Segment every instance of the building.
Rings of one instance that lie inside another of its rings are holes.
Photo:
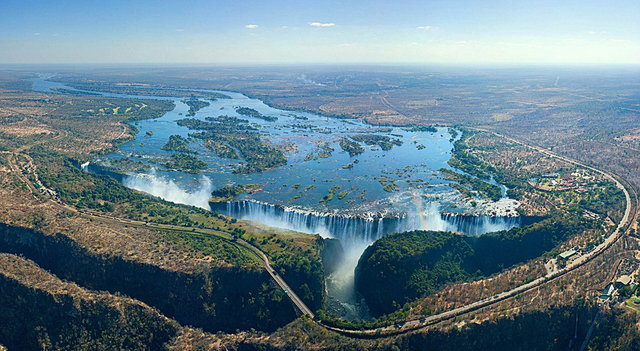
[[[571,249],[569,250],[564,252],[559,255],[559,258],[563,260],[566,260],[577,254],[577,252],[575,249]]]
[[[613,284],[608,284],[600,296],[601,299],[604,300],[608,300],[611,296],[615,290],[615,288]]]
[[[616,281],[616,285],[619,284],[624,285],[624,286],[628,285],[632,282],[632,278],[628,275],[621,275]]]

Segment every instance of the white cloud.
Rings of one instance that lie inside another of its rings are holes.
[[[431,30],[436,29],[436,27],[428,26],[421,26],[417,27],[417,29],[422,30]]]
[[[184,29],[180,28],[175,30],[177,31],[175,32],[184,32]]]
[[[31,34],[34,36],[39,36],[42,34],[38,32],[36,32]]]
[[[335,26],[335,23],[324,23],[316,22],[312,22],[308,25],[315,27],[330,27]]]
[[[589,31],[588,34],[590,35],[594,35],[597,33],[593,31]]]
[[[254,24],[251,24],[244,26],[249,29],[255,29],[259,27],[258,25]]]

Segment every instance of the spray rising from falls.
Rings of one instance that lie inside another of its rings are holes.
[[[327,295],[336,299],[341,306],[343,319],[358,319],[366,315],[366,306],[358,298],[354,288],[354,272],[359,259],[366,248],[376,240],[387,234],[415,230],[453,231],[473,235],[479,235],[489,232],[508,229],[520,225],[520,217],[512,217],[470,216],[449,214],[442,214],[438,203],[432,202],[424,204],[418,199],[413,199],[416,204],[415,213],[400,217],[386,217],[368,218],[337,216],[291,209],[253,201],[239,201],[213,205],[214,210],[232,217],[255,221],[271,226],[309,233],[316,233],[326,238],[336,238],[342,242],[345,255],[340,267],[327,278]]]
[[[159,197],[165,200],[177,203],[199,207],[207,210],[211,210],[209,200],[213,187],[209,178],[203,175],[199,181],[199,186],[193,191],[187,191],[176,184],[173,180],[158,176],[153,173],[149,174],[139,174],[126,176],[122,181],[125,186],[137,190]]]
[[[345,246],[353,243],[366,242],[370,243],[388,234],[414,230],[454,231],[471,235],[478,235],[488,232],[509,229],[520,224],[520,217],[469,216],[449,214],[442,214],[439,209],[439,203],[431,202],[419,207],[417,213],[400,217],[386,217],[366,218],[329,215],[303,211],[252,201],[237,201],[220,204],[215,204],[214,210],[233,217],[255,221],[271,226],[309,233],[317,233],[324,237],[339,238]]]

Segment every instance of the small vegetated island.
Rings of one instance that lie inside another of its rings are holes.
[[[509,284],[486,285],[488,297],[542,276],[539,268],[552,259],[561,269],[568,261],[561,253],[571,250],[579,254],[589,252],[613,232],[615,226],[623,217],[625,205],[624,193],[615,184],[598,173],[587,170],[558,159],[546,157],[521,145],[507,142],[491,134],[465,131],[457,143],[451,163],[469,174],[463,174],[449,170],[441,170],[447,178],[474,189],[487,198],[499,198],[499,189],[483,180],[493,178],[507,186],[510,197],[521,202],[519,213],[525,217],[523,226],[477,236],[472,236],[449,232],[427,231],[414,231],[385,236],[366,249],[356,267],[356,289],[365,299],[373,314],[384,320],[393,320],[395,315],[410,308],[423,315],[431,313],[426,306],[434,301],[412,304],[417,301],[422,301],[451,285],[457,286],[500,274]],[[523,270],[531,273],[519,276],[515,285],[513,279]]]
[[[358,156],[365,151],[361,144],[363,143],[369,146],[379,146],[382,151],[389,151],[395,146],[400,146],[403,144],[402,140],[384,135],[372,134],[356,134],[341,138],[338,142],[342,150],[348,153],[350,157]]]
[[[200,160],[195,156],[190,154],[182,152],[173,154],[169,159],[160,163],[165,167],[170,170],[187,172],[188,173],[196,174],[203,170],[207,169],[207,165],[204,161]]]
[[[196,98],[192,98],[187,100],[183,100],[182,102],[189,106],[189,110],[187,114],[187,116],[195,116],[196,113],[201,109],[210,105],[210,103],[209,102],[200,100]]]
[[[205,121],[194,119],[183,119],[177,121],[178,125],[194,130],[199,130],[199,132],[191,133],[189,137],[202,140],[205,146],[215,152],[220,157],[232,159],[242,159],[244,164],[236,168],[233,172],[238,174],[258,172],[282,166],[287,164],[286,156],[280,149],[268,144],[261,139],[258,130],[248,124],[248,120],[225,116],[218,117],[207,117]]]
[[[249,117],[258,118],[266,121],[273,122],[278,120],[278,118],[274,116],[267,116],[263,115],[258,111],[254,109],[246,107],[237,107],[235,109],[238,114]]]
[[[161,147],[162,150],[169,151],[173,151],[185,153],[195,153],[197,152],[189,148],[188,147],[188,140],[180,135],[171,135],[167,143]]]
[[[262,190],[262,184],[247,184],[245,185],[238,185],[228,186],[214,190],[211,194],[210,202],[224,202],[229,201],[235,199],[239,196],[246,193],[250,194]]]
[[[187,147],[189,141],[185,138],[179,135],[171,135],[168,142],[160,148],[163,150],[175,152],[167,161],[155,161],[169,170],[180,171],[196,174],[208,167],[207,164],[196,156],[197,152]]]
[[[352,157],[362,154],[364,152],[364,148],[358,143],[354,141],[347,138],[344,138],[340,139],[339,144],[343,151],[347,152],[351,158]]]
[[[383,151],[387,151],[391,150],[395,146],[400,146],[403,144],[402,140],[384,135],[372,134],[357,134],[349,137],[355,141],[363,143],[370,146],[379,146]]]
[[[403,130],[410,132],[428,132],[435,133],[439,130],[434,126],[430,125],[428,126],[424,126],[420,125],[418,126],[414,126],[410,128],[406,128]]]

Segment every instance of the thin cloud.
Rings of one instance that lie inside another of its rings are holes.
[[[36,32],[31,34],[34,36],[39,36],[42,34],[38,32]]]
[[[421,26],[417,27],[417,29],[422,30],[432,30],[436,28],[437,27],[427,26]]]
[[[588,34],[590,35],[594,35],[597,33],[593,31],[589,31]]]
[[[308,25],[315,27],[331,27],[335,26],[335,23],[324,23],[316,22],[312,22]]]
[[[176,29],[176,32],[184,32],[185,30],[186,29],[178,28],[180,29]]]
[[[246,25],[245,28],[251,29],[255,29],[259,27],[258,25],[254,24],[248,24],[250,25]]]

